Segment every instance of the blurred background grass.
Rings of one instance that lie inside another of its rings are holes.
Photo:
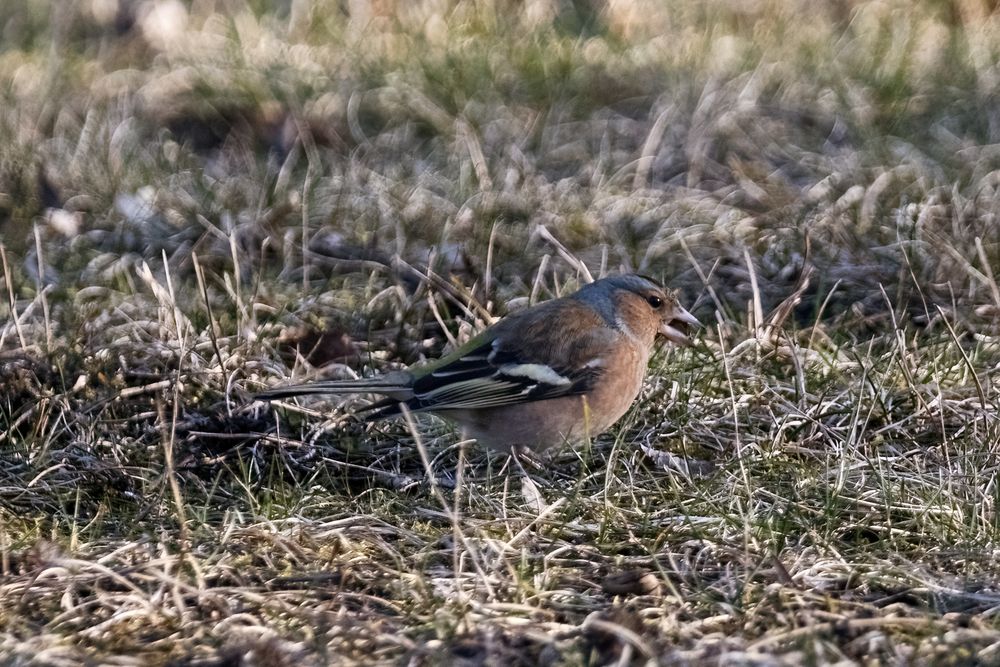
[[[827,317],[851,308],[884,311],[879,283],[908,303],[918,286],[946,303],[956,294],[980,293],[969,306],[998,306],[981,279],[998,256],[995,215],[997,19],[986,3],[582,2],[332,2],[305,0],[269,6],[241,3],[95,1],[0,8],[4,36],[0,66],[4,110],[0,119],[0,229],[9,250],[25,260],[26,290],[39,282],[34,224],[44,238],[54,236],[45,281],[64,286],[98,284],[163,251],[181,274],[190,250],[221,271],[233,271],[230,239],[244,251],[246,279],[263,263],[297,284],[311,266],[302,249],[347,259],[371,259],[375,248],[425,266],[433,248],[438,271],[481,271],[491,238],[494,285],[518,293],[550,247],[530,241],[541,223],[589,263],[652,273],[681,287],[690,300],[704,287],[687,260],[705,265],[720,282],[715,309],[736,320],[750,297],[743,247],[758,261],[759,293],[770,306],[787,296],[803,266],[804,235],[813,237],[811,262],[820,270],[809,294],[833,291]],[[817,300],[808,301],[801,317],[811,321]]]

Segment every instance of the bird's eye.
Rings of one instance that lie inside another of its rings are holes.
[[[647,296],[647,301],[652,308],[657,309],[661,307],[664,302],[662,298],[655,295]]]

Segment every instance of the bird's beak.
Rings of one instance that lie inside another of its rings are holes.
[[[700,326],[700,322],[692,315],[682,307],[676,306],[673,311],[672,318],[668,321],[664,321],[659,331],[659,333],[673,343],[680,345],[689,345],[691,342],[688,336],[688,332],[690,327]]]

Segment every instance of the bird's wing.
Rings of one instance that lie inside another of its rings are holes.
[[[593,363],[594,357],[584,352],[592,346],[589,341],[581,341],[568,352],[555,353],[550,346],[527,345],[523,336],[514,335],[533,325],[513,315],[429,368],[417,370],[412,388],[413,396],[404,403],[411,411],[436,411],[491,408],[590,392],[603,370],[600,363]],[[372,420],[399,414],[398,402],[390,398],[370,406]]]

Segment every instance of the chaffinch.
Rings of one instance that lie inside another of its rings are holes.
[[[430,412],[454,421],[481,444],[503,451],[522,446],[536,451],[598,435],[612,426],[628,409],[640,391],[654,343],[659,336],[680,345],[688,344],[687,328],[700,323],[678,303],[675,295],[644,276],[632,274],[613,275],[586,285],[572,295],[547,301],[508,315],[448,355],[432,363],[370,379],[322,381],[276,388],[256,395],[260,401],[303,395],[334,393],[374,393],[387,397],[362,409],[369,421],[401,415],[401,403],[413,412]]]

